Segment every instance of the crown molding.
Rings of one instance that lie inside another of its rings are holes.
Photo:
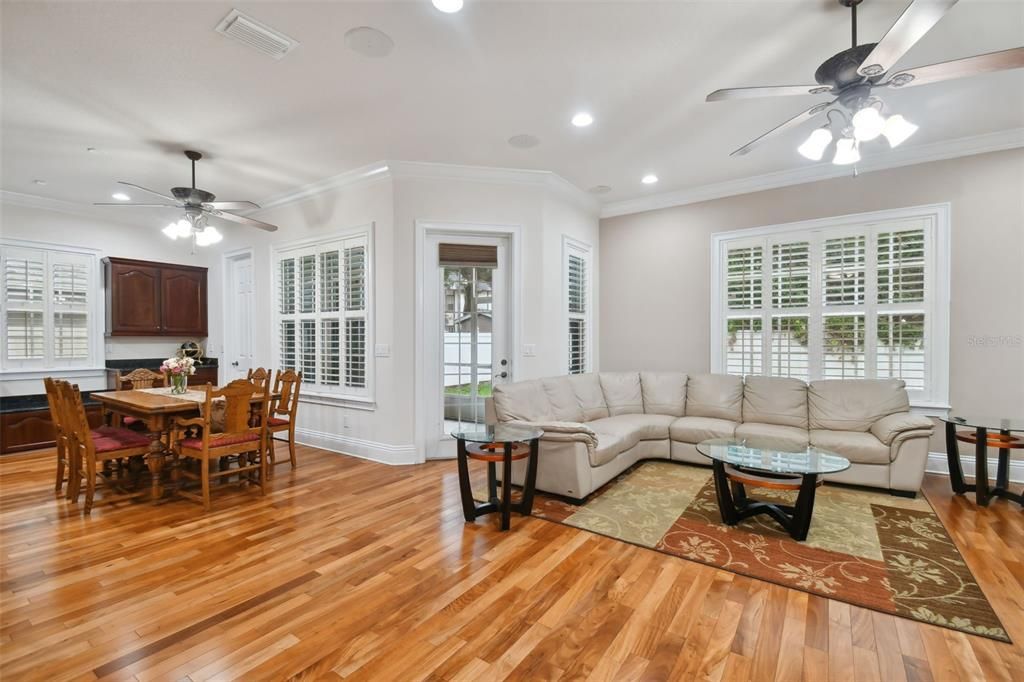
[[[16,192],[0,189],[0,204],[7,204],[41,210],[57,212],[82,218],[89,218],[108,223],[112,222],[133,227],[137,227],[139,223],[116,211],[110,211],[102,207],[25,193]]]
[[[387,162],[376,162],[294,188],[287,191],[270,197],[260,202],[261,208],[253,211],[254,213],[305,200],[332,190],[386,180],[391,177],[390,170]]]
[[[852,173],[852,168],[825,162],[789,170],[715,183],[604,204],[600,214],[602,218],[607,218],[707,201],[732,196],[847,176]],[[867,158],[855,166],[858,174],[985,153],[1024,147],[1024,127],[902,148]]]

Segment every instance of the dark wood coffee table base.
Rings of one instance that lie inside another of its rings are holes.
[[[529,443],[515,442],[480,444],[468,444],[464,439],[458,439],[457,455],[460,492],[465,520],[470,523],[482,515],[497,512],[501,513],[501,530],[509,530],[511,511],[527,516],[531,516],[536,479],[539,439],[533,439]],[[474,501],[468,465],[469,458],[487,462],[488,482],[488,501],[479,505]],[[528,458],[527,470],[521,502],[513,504],[511,498],[512,461]],[[497,492],[497,472],[496,467],[499,462],[503,465],[501,480],[502,492],[500,499]]]
[[[817,474],[793,475],[777,475],[740,469],[716,459],[712,462],[718,504],[723,523],[735,527],[741,520],[760,514],[767,514],[777,521],[795,540],[804,541],[807,537],[812,515],[816,489],[822,482]],[[795,505],[784,505],[749,499],[746,494],[746,485],[778,489],[799,491]]]

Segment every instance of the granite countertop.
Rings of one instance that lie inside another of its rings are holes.
[[[110,359],[106,360],[105,365],[107,369],[120,370],[130,370],[138,368],[158,368],[166,358],[157,358],[153,359]],[[201,361],[196,363],[196,367],[218,367],[218,358],[204,357]]]

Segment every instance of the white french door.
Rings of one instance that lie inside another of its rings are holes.
[[[425,457],[430,458],[455,457],[454,431],[482,429],[485,419],[485,403],[495,384],[511,380],[509,292],[510,288],[509,241],[507,237],[466,234],[428,233],[424,242],[423,283],[424,358],[427,366],[428,400],[424,407],[428,428]]]
[[[221,374],[222,384],[238,378],[245,378],[253,363],[253,336],[252,319],[254,295],[253,268],[252,256],[249,251],[233,256],[229,256],[225,258],[224,363]]]

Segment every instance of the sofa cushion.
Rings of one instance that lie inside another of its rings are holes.
[[[585,374],[573,375],[567,378],[576,395],[583,413],[583,421],[585,422],[609,416],[609,411],[601,387],[600,381],[597,374]]]
[[[548,418],[549,405],[547,397],[540,379],[506,384],[501,384],[494,387],[493,395],[495,410],[499,421],[521,420],[526,421],[541,421]]]
[[[737,422],[741,421],[743,390],[742,377],[716,374],[690,375],[687,387],[685,416],[714,418]]]
[[[585,417],[579,401],[568,378],[564,377],[558,377],[546,378],[541,380],[549,405],[551,419],[559,421],[581,422]]]
[[[635,436],[634,443],[640,440],[646,440],[669,439],[669,427],[677,418],[668,415],[626,414],[604,418],[587,423],[587,426],[599,435],[603,433],[611,433],[622,434],[629,442]]]
[[[713,438],[733,438],[737,425],[735,421],[704,417],[685,416],[674,420],[670,427],[670,435],[672,440],[694,444]]]
[[[888,465],[890,461],[890,448],[882,443],[871,433],[856,431],[844,431],[814,429],[810,430],[810,445],[834,452],[848,459],[854,464],[865,464]]]
[[[805,449],[809,442],[809,435],[806,429],[782,425],[751,422],[745,422],[738,425],[735,431],[735,438],[750,440],[752,445],[761,442],[781,449],[790,448],[799,451]]]
[[[768,377],[751,375],[746,378],[744,386],[742,418],[744,422],[753,422],[761,424],[772,424],[799,428],[806,431],[808,424],[807,384],[798,379],[779,377]]]
[[[625,414],[643,414],[643,403],[639,372],[619,372],[613,373],[603,372],[598,375],[610,416]]]
[[[640,377],[643,402],[643,411],[648,414],[670,415],[681,418],[685,413],[687,374],[678,372],[641,372]]]
[[[840,431],[853,431],[866,432],[874,422],[890,414],[909,411],[909,401],[903,380],[890,379],[886,380],[828,380],[811,382],[808,393],[810,428]]]

